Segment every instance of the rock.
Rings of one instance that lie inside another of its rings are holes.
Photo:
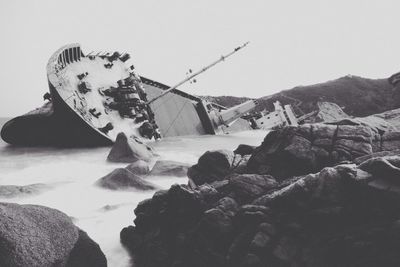
[[[242,262],[241,266],[246,267],[262,267],[263,265],[259,257],[253,254],[247,254],[244,258]]]
[[[233,169],[234,173],[243,174],[249,173],[248,172],[247,164],[251,156],[252,155],[245,155],[240,158],[240,160]]]
[[[316,115],[315,122],[330,122],[344,119],[349,117],[336,103],[328,102],[318,102],[317,104],[319,109],[317,114]]]
[[[385,112],[373,115],[372,116],[376,117],[381,118],[386,122],[390,124],[394,129],[393,131],[400,131],[400,109],[395,109],[393,110],[385,111]]]
[[[152,161],[156,155],[151,148],[147,145],[141,142],[138,138],[132,137],[128,138],[125,134],[121,132],[117,136],[116,140],[107,158],[108,161],[113,162],[117,162],[130,163],[134,162],[138,160],[142,160],[148,162]]]
[[[69,255],[78,240],[78,230],[67,215],[57,210],[41,206],[31,205],[21,205],[10,203],[0,203],[0,266],[62,266],[66,264]]]
[[[200,185],[206,183],[210,183],[218,180],[222,180],[226,176],[231,173],[235,160],[235,156],[233,152],[226,150],[217,150],[213,151],[208,151],[203,154],[199,159],[197,164],[189,168],[187,174],[190,179],[197,185]]]
[[[268,175],[246,174],[234,174],[229,177],[230,185],[233,191],[238,198],[242,202],[259,197],[260,195],[265,194],[278,186],[278,184],[272,176]]]
[[[12,185],[0,185],[0,198],[8,198],[21,197],[33,195],[38,194],[50,189],[52,187],[51,186],[44,184],[37,183],[39,184],[34,184],[22,186]]]
[[[87,234],[87,233],[79,229],[79,235],[78,239],[69,255],[68,261],[66,267],[107,267],[107,261],[105,256],[101,250],[98,244],[93,241]]]
[[[387,132],[382,135],[382,141],[381,150],[386,151],[398,150],[400,147],[400,132]]]
[[[146,181],[139,176],[133,173],[126,169],[122,168],[117,168],[109,174],[99,179],[96,183],[98,185],[105,188],[115,190],[127,190],[131,189],[148,190],[153,190],[157,188],[154,185]]]
[[[233,218],[238,209],[237,204],[235,200],[229,197],[226,197],[219,200],[214,208],[205,211],[202,221],[200,223],[200,227],[205,228],[207,232],[211,232],[212,235],[220,235],[218,236],[229,234],[233,229]]]
[[[242,156],[247,155],[251,155],[254,151],[256,147],[257,146],[252,146],[244,144],[240,144],[233,152]]]
[[[385,180],[391,180],[395,184],[400,185],[400,156],[386,156],[382,157],[372,158],[363,162],[359,166],[360,169],[365,171],[369,173],[375,177],[380,177]]]
[[[150,167],[148,162],[142,160],[138,160],[130,164],[126,167],[125,168],[129,171],[137,175],[145,175],[149,174],[150,170]]]
[[[149,174],[151,176],[169,176],[182,177],[186,177],[188,169],[191,165],[179,162],[166,160],[160,160],[156,162],[151,171]]]
[[[261,232],[257,232],[250,244],[253,250],[260,250],[264,249],[271,244],[271,239],[269,235],[265,233],[260,231]]]
[[[207,210],[204,214],[204,216],[199,226],[208,229],[206,230],[213,233],[214,234],[220,235],[229,234],[233,229],[232,217],[230,216],[229,216],[220,209],[214,208]]]

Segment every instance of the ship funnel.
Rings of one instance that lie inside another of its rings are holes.
[[[243,103],[233,107],[226,110],[221,111],[219,115],[219,121],[216,123],[219,125],[229,125],[244,114],[250,111],[255,108],[258,104],[259,103],[255,100],[250,100]]]

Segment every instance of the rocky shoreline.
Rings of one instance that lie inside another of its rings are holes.
[[[242,146],[235,151],[209,151],[199,158],[198,163],[188,169],[189,185],[174,185],[170,189],[156,192],[152,198],[143,201],[136,207],[134,224],[121,230],[121,241],[134,257],[136,265],[142,267],[175,266],[345,266],[400,266],[400,258],[396,250],[400,244],[400,175],[400,133],[395,131],[384,132],[377,126],[347,120],[334,124],[317,124],[289,127],[269,133],[258,148]]]
[[[139,141],[120,135],[108,157],[108,161],[130,163],[124,168],[118,168],[98,180],[94,185],[109,190],[154,190],[158,188],[151,182],[152,177],[182,177],[187,184],[176,184],[167,190],[158,190],[152,198],[141,201],[134,211],[134,224],[121,229],[120,239],[134,260],[134,266],[141,267],[203,267],[321,266],[400,266],[400,257],[397,252],[400,242],[400,133],[397,128],[377,120],[345,119],[334,123],[317,123],[279,129],[268,133],[262,143],[257,147],[241,144],[234,150],[214,150],[205,152],[194,166],[173,161],[160,160],[152,149]],[[0,266],[107,266],[107,260],[99,245],[73,223],[72,219],[60,211],[41,206],[0,203]],[[52,188],[39,183],[26,186],[0,185],[0,193],[7,197],[37,194]]]

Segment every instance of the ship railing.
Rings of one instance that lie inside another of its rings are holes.
[[[60,70],[64,68],[68,65],[72,63],[80,61],[83,56],[84,58],[84,56],[83,52],[82,52],[79,44],[71,44],[63,47],[56,51],[50,59],[48,64],[49,68],[51,65],[56,70]]]

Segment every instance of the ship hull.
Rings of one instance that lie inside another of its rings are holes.
[[[52,105],[54,110],[31,115],[22,115],[11,120],[4,124],[1,132],[1,136],[3,140],[12,145],[27,146],[48,146],[71,147],[88,147],[107,146],[112,145],[112,141],[100,134],[78,116],[69,107],[60,97],[55,90],[53,86],[49,83],[50,90],[52,97]]]

